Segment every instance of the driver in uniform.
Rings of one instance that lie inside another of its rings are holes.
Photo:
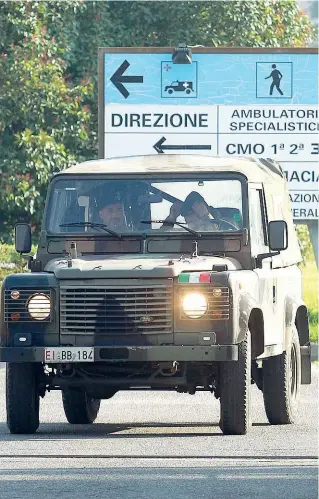
[[[120,233],[130,231],[130,228],[128,226],[125,214],[124,201],[123,197],[120,192],[113,191],[105,192],[103,198],[101,195],[97,202],[98,213],[102,222],[110,229]]]
[[[192,191],[186,198],[183,203],[179,202],[174,203],[171,207],[170,213],[165,221],[172,223],[174,223],[179,215],[183,216],[189,228],[198,231],[214,231],[219,230],[218,224],[214,222],[214,218],[209,212],[207,203],[201,195],[197,191]]]
[[[207,203],[201,195],[197,191],[192,191],[186,198],[184,202],[177,201],[172,204],[169,215],[166,219],[161,229],[171,230],[171,225],[165,224],[165,222],[169,222],[173,225],[179,215],[183,216],[189,228],[198,231],[214,231],[219,230],[218,224],[214,223],[214,218],[209,212]],[[180,228],[175,230],[181,230]]]
[[[219,230],[218,224],[214,223],[214,219],[208,209],[208,205],[202,196],[196,191],[192,191],[186,198],[182,206],[181,215],[184,217],[188,227],[196,231],[214,231]]]

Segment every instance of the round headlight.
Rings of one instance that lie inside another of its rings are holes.
[[[191,293],[187,295],[183,298],[182,306],[184,313],[190,318],[196,319],[201,317],[207,312],[208,305],[207,301],[204,295],[197,293]]]
[[[51,305],[49,296],[39,293],[31,296],[28,301],[27,308],[28,312],[32,319],[39,320],[45,320],[49,317]]]

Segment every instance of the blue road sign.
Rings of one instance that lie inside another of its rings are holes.
[[[286,104],[318,104],[318,58],[316,54],[300,53],[283,54],[279,53],[263,53],[221,54],[217,53],[201,54],[193,53],[193,63],[185,65],[174,65],[171,61],[171,54],[145,53],[104,53],[104,60],[105,104],[112,103],[145,104],[162,104],[160,103],[197,105],[204,104],[236,104],[240,105],[281,103]],[[125,98],[114,85],[111,80],[125,60],[130,64],[123,75],[127,77],[143,77],[143,81],[132,83],[123,83],[130,95]],[[267,79],[275,69],[279,71],[282,76],[279,88],[283,91],[281,96],[276,85],[276,74]],[[270,96],[270,86],[274,82],[273,94]],[[187,86],[187,82],[192,83],[192,88]],[[271,67],[276,64],[276,68]]]
[[[306,220],[319,218],[318,169],[319,149],[318,134],[318,58],[315,49],[279,49],[272,52],[267,49],[240,50],[194,49],[191,64],[172,64],[172,53],[155,49],[132,49],[106,48],[100,49],[99,112],[99,156],[104,157],[144,154],[207,154],[223,156],[252,156],[273,158],[280,161],[288,179],[293,207],[293,215],[296,220]]]

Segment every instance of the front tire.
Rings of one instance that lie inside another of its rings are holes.
[[[291,340],[286,352],[276,356],[266,359],[263,363],[263,393],[265,410],[269,423],[273,425],[280,424],[290,424],[294,423],[297,413],[300,389],[301,381],[301,365],[300,346],[298,332],[294,325],[291,332]]]
[[[250,412],[251,396],[250,392],[251,388],[251,338],[250,331],[246,331],[245,339],[239,344],[238,361],[223,362],[221,366],[220,391],[220,402],[221,410],[220,427],[224,435],[245,435],[251,425]]]
[[[72,388],[69,388],[62,391],[62,398],[65,415],[69,423],[74,424],[92,424],[95,420],[98,414],[100,406],[100,399],[89,397],[85,390]]]
[[[7,425],[11,434],[31,434],[35,433],[39,426],[39,415],[40,401],[39,394],[37,390],[37,378],[38,366],[33,363],[7,363],[6,370],[6,399]]]

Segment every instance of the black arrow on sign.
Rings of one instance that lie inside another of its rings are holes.
[[[152,147],[159,153],[164,153],[165,150],[211,150],[211,145],[163,145],[167,138],[163,137]]]
[[[125,71],[127,70],[130,65],[128,61],[126,59],[115,72],[110,79],[111,81],[118,90],[123,96],[124,98],[128,98],[129,94],[128,90],[124,87],[123,83],[143,83],[143,76],[124,76]]]

